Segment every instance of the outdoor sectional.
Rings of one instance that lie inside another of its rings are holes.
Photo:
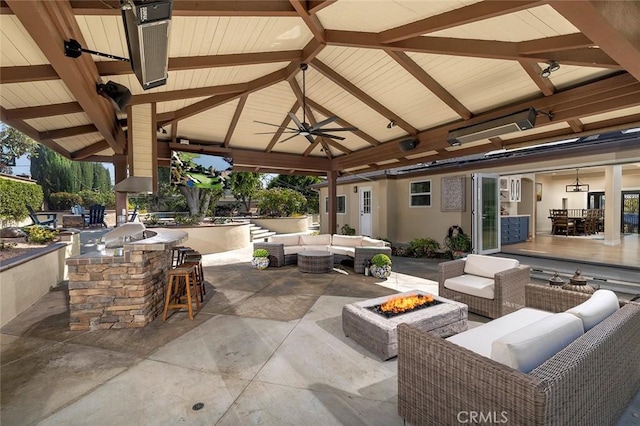
[[[269,237],[268,242],[254,242],[254,249],[266,249],[269,253],[270,267],[278,267],[297,263],[297,253],[304,251],[330,251],[333,255],[334,264],[346,259],[353,260],[355,273],[364,273],[364,263],[375,255],[380,253],[391,256],[391,249],[385,241],[362,236],[354,236],[322,234],[318,235],[302,234],[282,234]]]
[[[527,284],[526,289],[526,308],[446,339],[433,336],[407,324],[398,325],[398,409],[401,416],[413,425],[470,423],[470,418],[482,416],[486,423],[501,423],[519,425],[613,425],[637,393],[640,385],[640,304],[634,302],[620,303],[614,293],[602,289],[593,296],[546,285]]]

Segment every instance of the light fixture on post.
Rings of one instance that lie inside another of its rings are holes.
[[[541,77],[546,78],[550,77],[551,73],[556,71],[560,69],[560,64],[555,60],[551,60],[547,62],[547,66],[541,73]]]
[[[578,175],[579,169],[576,169],[576,179],[575,183],[568,185],[566,185],[566,192],[589,192],[589,185],[587,184],[582,184],[579,180]]]

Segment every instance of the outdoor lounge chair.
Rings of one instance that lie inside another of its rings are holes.
[[[30,205],[26,205],[29,215],[34,225],[38,225],[47,227],[56,228],[57,226],[57,213],[36,213]],[[40,219],[39,216],[45,216],[45,219]]]
[[[107,228],[106,222],[104,220],[105,211],[105,207],[101,205],[95,205],[89,206],[89,220],[87,224],[89,227],[98,226],[103,226]]]

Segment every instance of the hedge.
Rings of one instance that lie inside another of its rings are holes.
[[[42,188],[38,184],[27,183],[6,179],[0,179],[0,220],[7,221],[20,222],[28,217],[28,212],[26,205],[32,206],[36,211],[40,210],[44,199]]]

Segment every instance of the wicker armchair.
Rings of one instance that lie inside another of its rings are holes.
[[[594,426],[613,425],[640,389],[640,360],[632,354],[640,353],[640,305],[631,301],[529,373],[523,373],[440,338],[426,333],[410,325],[402,324],[398,325],[398,411],[400,416],[413,425],[448,425],[469,422],[469,415],[497,416],[486,422],[519,425],[590,425]],[[529,284],[527,288],[527,302],[534,302],[532,307],[555,312],[580,304],[588,295],[552,287]]]
[[[494,298],[490,299],[476,296],[445,288],[444,284],[447,279],[463,275],[465,268],[465,259],[458,259],[453,261],[443,262],[438,265],[439,275],[439,296],[466,304],[471,312],[491,318],[497,318],[522,308],[525,304],[525,285],[529,283],[530,275],[530,266],[523,265],[496,273],[494,277]]]

